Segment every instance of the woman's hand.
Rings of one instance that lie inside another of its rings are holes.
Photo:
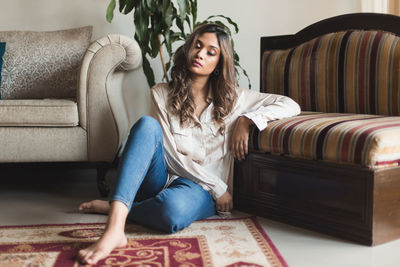
[[[242,116],[237,119],[237,121],[233,132],[232,139],[231,148],[232,154],[234,158],[240,160],[244,159],[248,152],[249,127],[254,123],[249,119],[246,117]]]
[[[232,210],[233,206],[233,201],[231,196],[229,192],[227,191],[217,199],[216,200],[216,210],[218,211],[227,212]]]

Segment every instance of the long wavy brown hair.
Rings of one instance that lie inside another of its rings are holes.
[[[199,37],[205,33],[215,33],[217,37],[220,48],[220,58],[216,68],[209,78],[208,85],[212,93],[214,106],[213,111],[213,118],[220,126],[220,134],[225,130],[224,118],[232,111],[237,96],[236,89],[237,82],[233,51],[230,37],[224,29],[224,28],[216,24],[203,24],[195,29],[183,45],[177,49],[173,59],[174,64],[171,70],[171,80],[169,84],[169,104],[170,112],[179,116],[181,125],[187,125],[193,123],[197,125],[194,115],[195,106],[194,102],[194,98],[191,91],[191,74],[189,67],[192,63],[194,47]]]

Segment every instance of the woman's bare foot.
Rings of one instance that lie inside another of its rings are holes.
[[[88,248],[80,250],[78,254],[78,259],[81,263],[86,264],[96,264],[100,260],[106,257],[110,254],[113,249],[123,247],[127,245],[127,239],[124,232],[126,220],[129,211],[127,205],[119,201],[113,201],[106,210],[109,212],[109,216],[107,222],[105,231],[101,238]],[[95,203],[99,203],[104,204],[104,202],[100,202],[90,201],[91,204]],[[81,204],[84,206],[81,208],[86,209],[85,205]],[[99,211],[97,208],[95,211]],[[105,212],[104,208],[102,211]]]
[[[85,249],[80,250],[78,254],[78,260],[83,264],[96,264],[100,260],[106,257],[111,253],[113,249],[125,247],[127,244],[127,239],[123,231],[113,230],[106,230],[102,237],[92,245]]]
[[[81,211],[85,213],[91,213],[108,214],[110,209],[110,205],[108,201],[100,200],[91,200],[93,201],[82,203],[79,207],[79,211]]]

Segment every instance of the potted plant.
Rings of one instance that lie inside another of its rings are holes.
[[[237,34],[239,30],[237,24],[228,17],[221,15],[212,15],[202,21],[197,21],[197,0],[161,0],[118,0],[119,11],[124,14],[133,13],[135,29],[135,39],[141,48],[143,59],[143,69],[150,87],[155,84],[154,78],[154,74],[147,56],[155,58],[160,54],[161,63],[163,68],[164,77],[168,83],[168,72],[171,66],[171,61],[173,53],[172,48],[173,43],[178,42],[183,42],[190,35],[194,28],[203,23],[215,23],[223,26],[228,33],[232,34],[231,27]],[[112,22],[114,11],[116,7],[116,0],[110,0],[106,14],[107,21]],[[249,88],[251,88],[250,80],[246,72],[239,64],[239,57],[234,49],[234,59],[235,65],[239,68],[247,78],[249,84]],[[168,62],[165,61],[163,47],[167,51],[169,58]],[[175,31],[176,27],[179,30]],[[232,40],[232,47],[234,45]]]

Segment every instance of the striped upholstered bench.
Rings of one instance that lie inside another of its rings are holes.
[[[253,128],[251,137],[250,150],[258,152],[265,152],[278,155],[285,155],[290,157],[336,163],[373,169],[384,168],[398,166],[400,162],[400,117],[396,116],[384,116],[360,114],[336,113],[303,112],[300,116],[274,121],[270,123],[266,130],[260,132]]]
[[[294,35],[262,38],[261,65],[261,91],[289,96],[299,103],[303,111],[299,116],[271,122],[265,130],[260,132],[253,127],[249,143],[250,154],[246,160],[235,165],[235,200],[237,208],[260,215],[371,245],[383,243],[400,237],[400,36],[400,17],[374,14],[352,14],[332,18],[312,25]]]

